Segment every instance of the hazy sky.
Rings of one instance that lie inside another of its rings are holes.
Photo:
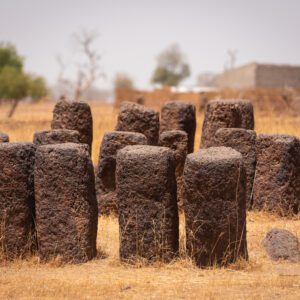
[[[141,88],[149,87],[149,79],[155,66],[156,57],[162,49],[172,43],[178,43],[186,55],[192,71],[191,78],[187,80],[187,84],[194,84],[197,74],[206,71],[218,72],[223,70],[227,49],[238,49],[237,65],[255,61],[277,63],[300,64],[300,0],[151,0],[0,0],[0,40],[13,42],[17,47],[19,52],[26,57],[26,70],[45,76],[50,84],[55,83],[59,68],[54,56],[61,54],[67,61],[72,61],[75,49],[71,41],[71,34],[83,28],[97,30],[101,36],[97,39],[96,46],[103,53],[102,66],[107,76],[105,80],[98,80],[97,87],[111,87],[115,72],[126,72],[132,76],[137,86]]]

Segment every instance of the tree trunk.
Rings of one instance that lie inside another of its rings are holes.
[[[14,99],[10,101],[12,101],[12,103],[10,109],[7,116],[9,117],[7,118],[11,118],[13,115],[14,114],[19,102],[19,100],[15,99]]]

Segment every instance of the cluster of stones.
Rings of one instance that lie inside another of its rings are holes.
[[[33,143],[9,143],[8,135],[0,134],[0,229],[1,245],[6,257],[11,258],[23,256],[36,248],[43,262],[59,256],[63,262],[84,262],[96,256],[96,243],[98,215],[114,213],[118,216],[120,231],[120,260],[132,263],[140,259],[149,262],[160,260],[169,262],[179,254],[179,225],[178,206],[182,207],[185,215],[186,243],[187,253],[198,266],[226,265],[240,258],[248,259],[246,232],[246,210],[251,208],[277,211],[282,214],[298,213],[300,194],[300,141],[295,137],[284,135],[256,135],[254,128],[253,107],[249,101],[212,101],[208,104],[202,131],[201,150],[193,153],[196,124],[195,107],[179,101],[169,102],[162,107],[160,121],[158,112],[135,103],[125,103],[121,106],[115,131],[105,133],[100,147],[99,162],[95,178],[90,154],[92,147],[92,117],[90,108],[86,103],[61,101],[54,107],[52,130],[35,133]]]
[[[251,102],[243,100],[215,100],[209,102],[207,106],[202,131],[201,148],[218,147],[222,146],[231,147],[242,154],[246,172],[247,190],[247,209],[252,208],[256,210],[265,210],[283,215],[296,214],[299,212],[300,204],[300,140],[294,136],[273,134],[261,134],[257,136],[254,130],[254,122],[253,109]]]
[[[253,107],[251,102],[246,100],[213,100],[208,102],[205,113],[205,116],[202,129],[201,144],[201,148],[206,148],[214,146],[214,140],[216,132],[219,128],[240,128],[252,130],[254,129],[254,122]]]
[[[92,139],[92,119],[90,107],[84,103],[61,101],[55,107],[52,125],[55,129],[35,133],[32,143],[10,143],[7,135],[0,133],[0,222],[1,250],[7,259],[22,257],[37,249],[41,261],[47,261],[59,257],[60,261],[77,263],[87,261],[96,256],[96,242],[98,218],[98,210],[95,187],[94,171],[90,155]]]

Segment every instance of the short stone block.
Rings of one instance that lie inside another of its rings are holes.
[[[234,262],[240,257],[247,258],[246,225],[246,176],[243,164],[242,155],[238,152],[231,148],[221,147],[212,147],[187,156],[184,172],[184,182],[186,194],[184,205],[186,228],[186,246],[188,255],[195,261],[196,265],[203,267],[215,265],[224,265]]]
[[[39,256],[42,261],[46,261],[58,257],[64,262],[80,263],[91,259],[96,256],[96,243],[98,216],[98,211],[95,190],[93,167],[88,150],[88,145],[71,143],[65,143],[63,144],[47,145],[38,147],[36,154],[35,173],[36,222],[39,251]]]
[[[152,262],[157,260],[168,261],[172,260],[178,254],[179,240],[179,234],[178,213],[176,195],[175,163],[173,152],[169,149],[164,147],[146,146],[127,146],[118,152],[117,157],[117,166],[116,173],[117,191],[119,206],[120,246],[120,260],[132,263],[140,258],[144,259],[148,262]]]

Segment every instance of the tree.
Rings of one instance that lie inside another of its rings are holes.
[[[7,66],[10,66],[19,71],[22,71],[23,67],[23,57],[19,56],[14,45],[7,43],[1,42],[0,45],[0,70]]]
[[[168,47],[158,56],[156,69],[154,71],[151,81],[153,83],[157,83],[168,86],[177,86],[179,83],[190,75],[190,69],[188,64],[185,59],[185,55],[182,52],[180,48],[177,44],[173,44]]]
[[[23,58],[19,56],[14,45],[1,43],[0,46],[0,99],[2,99],[11,102],[11,107],[8,113],[8,117],[12,117],[16,109],[19,102],[24,98],[29,97],[34,100],[45,96],[47,92],[46,84],[43,78],[26,73],[23,70]]]
[[[91,88],[95,81],[104,75],[100,70],[100,64],[101,56],[98,52],[93,46],[94,43],[98,35],[95,31],[88,31],[84,30],[80,32],[73,34],[73,40],[74,40],[79,53],[83,58],[83,62],[79,63],[76,63],[76,76],[75,81],[65,76],[67,65],[60,56],[57,57],[57,61],[59,65],[60,69],[58,80],[58,84],[61,91],[61,97],[66,97],[66,94],[71,94],[71,97],[75,100],[79,100],[86,91]]]
[[[128,74],[124,73],[117,73],[114,79],[114,88],[117,89],[132,89],[134,88],[134,84],[132,79]]]

